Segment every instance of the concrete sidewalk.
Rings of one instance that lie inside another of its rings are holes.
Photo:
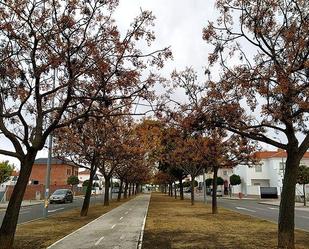
[[[44,200],[24,200],[26,201],[22,201],[21,207],[32,206],[32,205],[36,205],[40,204],[44,202]],[[8,205],[8,202],[0,202],[0,209],[6,209]]]
[[[105,214],[72,233],[48,247],[48,249],[70,249],[68,248],[81,249],[97,248],[104,249],[135,249],[139,247],[141,243],[144,226],[150,199],[150,194],[140,195]]]

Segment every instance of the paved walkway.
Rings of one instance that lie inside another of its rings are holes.
[[[50,249],[67,249],[71,248],[78,249],[87,249],[92,248],[99,249],[137,249],[141,241],[142,232],[144,228],[145,220],[151,195],[147,194],[148,195],[140,195],[105,214],[72,233],[47,248]]]

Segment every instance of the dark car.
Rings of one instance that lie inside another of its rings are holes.
[[[73,202],[73,194],[71,190],[67,189],[57,189],[50,197],[50,203],[60,203]]]

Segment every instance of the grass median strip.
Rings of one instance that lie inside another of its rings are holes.
[[[111,201],[109,206],[103,206],[103,203],[99,204],[91,205],[89,209],[87,217],[80,217],[80,208],[78,208],[52,215],[45,219],[41,219],[31,222],[23,224],[18,225],[15,237],[14,245],[14,249],[34,249],[45,248],[50,245],[67,235],[102,215],[106,213],[127,201],[132,198],[124,200],[123,199],[119,202],[115,201]]]
[[[152,194],[144,233],[143,245],[142,249],[209,249],[226,249],[259,249],[263,248],[267,249],[276,248],[277,240],[277,225],[273,223],[237,213],[219,207],[219,214],[215,215],[211,215],[211,206],[201,203],[197,203],[192,207],[189,200],[181,201],[158,193]],[[295,234],[296,242],[296,249],[309,249],[309,232],[305,232],[296,230]]]

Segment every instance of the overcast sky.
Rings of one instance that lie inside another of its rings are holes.
[[[214,6],[214,0],[126,0],[120,0],[120,4],[115,13],[114,16],[119,27],[120,31],[125,31],[136,16],[143,10],[151,10],[156,17],[154,30],[156,35],[156,40],[150,50],[160,49],[171,45],[174,59],[167,62],[165,68],[159,73],[163,76],[168,78],[170,74],[174,69],[181,70],[188,66],[192,66],[201,76],[206,68],[208,54],[213,49],[202,40],[202,30],[207,24],[209,20],[215,20],[217,16],[217,12]],[[0,137],[1,148],[11,148],[10,143]],[[8,159],[16,165],[19,165],[18,160],[0,155],[0,160]],[[47,151],[45,150],[38,153],[38,157],[47,157]]]

